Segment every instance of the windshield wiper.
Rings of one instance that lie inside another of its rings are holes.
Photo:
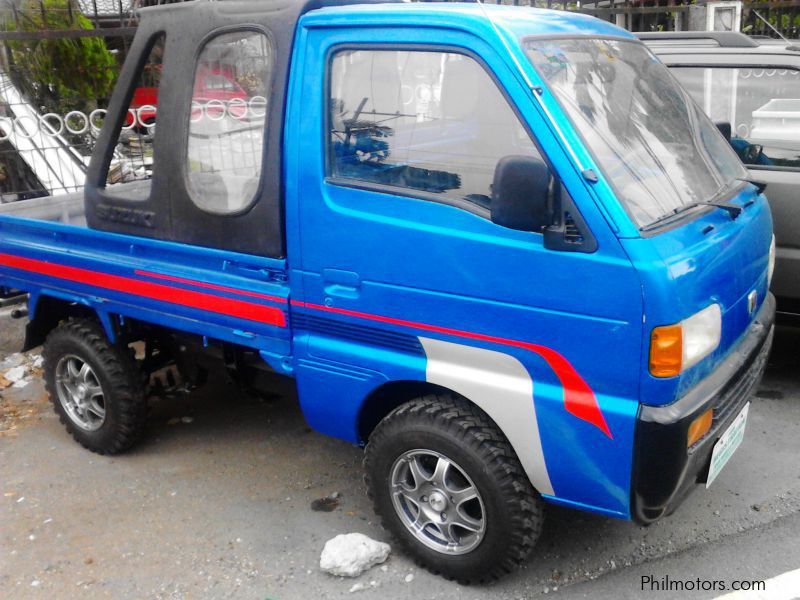
[[[742,207],[732,203],[721,201],[716,201],[712,200],[710,201],[698,202],[690,204],[689,206],[710,206],[720,208],[726,211],[730,214],[732,219],[736,219],[743,211]]]
[[[646,231],[654,229],[658,227],[665,221],[670,220],[687,211],[698,207],[709,206],[722,209],[726,211],[730,214],[732,219],[736,219],[743,210],[743,208],[735,204],[722,201],[715,201],[694,202],[681,206],[662,216],[640,230]]]
[[[720,197],[728,190],[732,187],[731,182],[727,184],[722,184],[714,195],[711,200],[693,202],[677,208],[673,210],[672,214],[675,215],[696,207],[709,206],[723,209],[728,212],[732,219],[736,219],[743,211],[743,207],[729,202],[715,199]]]

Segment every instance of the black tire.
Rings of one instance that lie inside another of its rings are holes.
[[[94,321],[75,319],[61,324],[48,335],[42,351],[45,386],[57,414],[69,433],[85,448],[99,454],[117,454],[128,449],[141,438],[146,423],[147,407],[144,383],[134,359],[126,347],[113,345],[108,340],[100,324]],[[89,365],[102,390],[105,413],[102,423],[96,430],[89,431],[81,427],[75,417],[71,416],[60,400],[56,384],[56,373],[59,362],[66,357],[74,357]]]
[[[533,548],[539,536],[544,518],[542,501],[531,485],[509,443],[499,429],[483,411],[463,399],[448,395],[428,395],[399,406],[381,421],[370,436],[364,459],[368,492],[384,525],[419,564],[433,572],[465,584],[489,582],[509,573],[522,563]],[[394,462],[405,453],[415,449],[432,450],[452,461],[469,477],[482,498],[482,515],[485,520],[485,533],[476,547],[463,554],[451,555],[424,545],[405,525],[395,508],[390,490]]]

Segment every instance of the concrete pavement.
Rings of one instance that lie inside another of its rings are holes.
[[[673,516],[648,527],[551,507],[540,544],[523,569],[490,587],[463,587],[416,568],[406,556],[394,551],[384,570],[376,567],[356,580],[334,578],[318,570],[319,553],[325,541],[336,534],[356,531],[392,543],[376,523],[362,483],[361,450],[310,431],[290,394],[266,403],[244,398],[220,376],[188,398],[155,403],[146,440],[126,455],[105,458],[85,451],[68,436],[44,400],[39,381],[0,400],[32,408],[35,415],[12,434],[0,436],[0,586],[5,598],[330,598],[353,597],[349,590],[359,580],[375,586],[355,593],[358,598],[529,598],[547,594],[572,598],[709,598],[720,594],[641,591],[641,575],[765,579],[800,566],[800,368],[800,335],[785,331],[780,333],[769,373],[753,403],[743,445],[710,489],[699,488]],[[333,492],[341,492],[341,505],[332,512],[313,512],[310,503]],[[15,337],[6,331],[0,339]]]

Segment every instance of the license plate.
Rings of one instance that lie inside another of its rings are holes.
[[[749,409],[749,403],[744,406],[742,410],[732,423],[715,444],[712,452],[710,466],[706,486],[709,487],[733,454],[740,445],[744,436],[745,427]]]

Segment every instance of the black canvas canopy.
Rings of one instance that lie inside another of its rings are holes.
[[[139,28],[111,100],[106,121],[99,137],[89,170],[85,189],[87,222],[92,228],[281,258],[285,252],[283,234],[282,140],[286,94],[292,49],[298,19],[304,13],[322,7],[363,3],[350,0],[206,0],[142,8]],[[207,40],[222,32],[250,29],[266,33],[271,43],[272,55],[271,80],[268,85],[267,110],[262,164],[256,201],[241,213],[220,215],[200,209],[190,198],[185,177],[186,144],[189,121],[187,112],[192,100],[194,65],[199,51]],[[153,181],[130,184],[130,190],[106,188],[106,176],[118,136],[141,71],[155,39],[163,35],[166,39],[163,61],[163,72],[158,93],[158,120],[153,151]]]

